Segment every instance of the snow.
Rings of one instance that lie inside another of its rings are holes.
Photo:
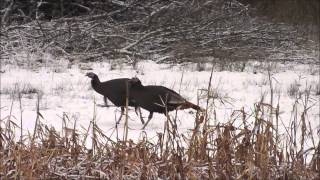
[[[120,114],[119,108],[94,106],[94,101],[98,104],[103,104],[103,98],[90,87],[90,79],[85,76],[87,72],[91,71],[97,74],[101,81],[125,77],[139,77],[144,85],[153,84],[162,85],[181,93],[188,100],[196,104],[199,97],[200,106],[205,108],[206,104],[205,93],[199,89],[207,89],[210,75],[210,68],[205,68],[205,71],[196,71],[196,64],[173,65],[165,64],[157,64],[151,61],[142,61],[137,64],[136,69],[129,66],[117,66],[112,70],[110,63],[105,62],[88,64],[93,70],[82,70],[74,64],[70,69],[66,67],[60,71],[56,72],[52,68],[44,67],[37,70],[24,69],[13,65],[4,65],[1,70],[6,72],[1,74],[1,112],[2,128],[10,113],[12,104],[12,113],[11,120],[20,126],[20,110],[17,96],[9,95],[18,87],[34,88],[41,91],[40,112],[44,118],[40,121],[61,131],[63,112],[70,118],[68,125],[71,129],[75,120],[79,131],[84,131],[82,127],[87,128],[94,115],[94,107],[96,112],[95,117],[98,125],[111,139],[116,139],[115,122]],[[252,65],[243,72],[213,71],[212,87],[216,93],[225,100],[224,104],[215,101],[215,107],[218,119],[213,120],[213,115],[209,113],[212,123],[230,122],[233,111],[243,108],[249,114],[253,113],[254,103],[259,102],[264,94],[266,103],[270,103],[270,91],[268,73],[260,67]],[[278,104],[278,96],[280,96],[280,118],[285,127],[289,128],[293,106],[295,99],[289,96],[287,92],[290,85],[297,82],[301,90],[305,89],[307,85],[312,85],[311,100],[312,107],[308,110],[307,119],[311,123],[312,131],[316,143],[319,136],[320,123],[319,118],[319,95],[315,95],[315,89],[319,82],[319,72],[315,71],[320,67],[310,67],[310,65],[284,64],[279,63],[272,71],[272,79],[275,90],[274,105]],[[37,98],[36,94],[22,94],[22,114],[24,135],[33,130],[36,118],[36,110]],[[180,133],[188,133],[194,126],[195,112],[191,110],[178,111],[178,128]],[[131,107],[129,113],[129,139],[138,140],[144,133],[140,120]],[[145,130],[149,138],[157,136],[157,132],[162,132],[166,118],[161,114],[155,113],[153,118]],[[119,137],[122,137],[124,117],[119,126]],[[284,127],[279,127],[282,134],[286,133]],[[148,112],[143,110],[143,115],[146,119]],[[302,112],[302,104],[299,104],[299,112]],[[174,117],[175,112],[169,114]]]

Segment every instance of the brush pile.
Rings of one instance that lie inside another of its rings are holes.
[[[318,37],[319,29],[311,25],[293,25],[269,21],[249,16],[252,9],[235,0],[229,1],[218,0],[212,1],[190,1],[186,0],[174,1],[149,1],[131,0],[129,1],[109,1],[105,2],[99,1],[86,2],[78,1],[50,1],[46,3],[33,1],[23,7],[19,0],[12,6],[8,3],[3,16],[3,26],[1,30],[1,46],[0,53],[4,58],[21,51],[37,53],[48,52],[56,57],[64,57],[71,62],[78,60],[85,62],[107,59],[116,59],[120,57],[124,58],[129,62],[139,59],[152,59],[158,62],[193,62],[206,61],[211,57],[215,57],[218,62],[246,62],[251,60],[266,61],[300,61],[306,63],[312,62],[316,64],[318,57],[319,41]]]

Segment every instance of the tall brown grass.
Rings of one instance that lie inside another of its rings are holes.
[[[274,98],[271,103],[266,103],[264,97],[253,106],[253,112],[247,113],[243,108],[234,112],[227,123],[215,123],[217,116],[208,112],[215,112],[214,109],[203,113],[198,111],[194,120],[194,125],[189,134],[179,132],[176,124],[177,116],[173,117],[167,115],[167,119],[164,123],[163,131],[158,133],[156,140],[151,140],[145,133],[142,139],[135,142],[127,136],[129,130],[127,113],[125,123],[123,137],[114,140],[106,135],[96,122],[95,112],[89,126],[82,132],[77,129],[76,119],[72,128],[67,127],[67,121],[72,121],[67,114],[63,114],[61,119],[62,125],[62,133],[42,123],[43,117],[39,109],[40,97],[38,99],[36,124],[33,133],[23,134],[20,127],[25,119],[21,120],[21,124],[15,124],[10,115],[0,121],[0,179],[159,179],[293,179],[319,179],[320,163],[320,144],[313,135],[310,123],[306,118],[310,107],[310,88],[295,101],[302,102],[304,107],[302,112],[298,111],[297,104],[293,105],[292,121],[289,128],[283,127],[287,133],[279,134],[279,128],[275,125],[281,126],[280,109],[281,104],[276,104]],[[207,90],[207,108],[215,108],[209,103],[215,101],[217,97],[209,96],[211,85],[210,83]],[[86,146],[86,142],[91,135],[92,147]],[[312,141],[311,147],[304,147],[307,141]],[[253,123],[248,122],[248,118],[254,119]],[[274,88],[270,82],[270,89]]]

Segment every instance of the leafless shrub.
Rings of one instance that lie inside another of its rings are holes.
[[[307,72],[311,74],[312,75],[318,75],[319,77],[320,73],[320,65],[309,65],[308,70],[307,68]]]
[[[200,72],[205,70],[205,64],[200,62],[198,62],[197,61],[196,70]]]
[[[315,82],[313,86],[313,88],[314,94],[319,96],[320,94],[320,82]]]
[[[24,95],[30,95],[34,94],[43,92],[30,83],[15,82],[13,86],[6,86],[1,88],[0,94],[8,94],[13,98],[18,98],[19,94]]]
[[[295,98],[301,95],[300,89],[300,85],[297,81],[293,81],[295,82],[291,83],[287,89],[287,94],[290,96],[288,97]]]
[[[52,93],[55,95],[60,95],[64,93],[65,92],[74,90],[74,87],[72,83],[67,83],[63,81],[59,82],[57,82],[52,89]]]

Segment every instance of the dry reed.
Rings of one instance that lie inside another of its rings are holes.
[[[313,104],[309,105],[310,101],[310,87],[302,97],[297,97],[296,102],[303,102],[304,107],[301,114],[297,109],[296,103],[293,107],[291,129],[286,128],[286,134],[280,134],[275,125],[282,122],[279,116],[279,104],[275,107],[270,103],[266,103],[263,99],[255,104],[252,113],[245,112],[243,108],[233,113],[230,121],[226,123],[210,124],[215,120],[212,114],[207,113],[212,111],[200,112],[196,114],[194,126],[187,135],[180,132],[176,125],[177,116],[173,119],[168,115],[162,132],[158,134],[157,139],[151,141],[145,133],[142,139],[135,142],[127,137],[128,129],[128,118],[126,114],[123,138],[115,141],[105,135],[96,122],[96,118],[94,113],[90,124],[83,133],[76,129],[76,120],[74,120],[72,128],[68,128],[66,124],[72,120],[64,113],[61,119],[62,123],[62,133],[57,132],[54,128],[49,128],[41,122],[43,118],[39,109],[40,97],[37,103],[37,118],[33,134],[21,134],[17,141],[15,136],[20,127],[12,121],[12,115],[1,119],[0,130],[0,179],[139,179],[268,179],[319,179],[320,161],[319,157],[320,143],[316,141],[310,132],[311,126],[306,117],[309,109]],[[91,135],[92,147],[88,147],[84,144]],[[305,142],[310,140],[314,143],[311,147],[305,147]],[[216,99],[209,99],[209,94],[206,107],[212,107],[208,104]],[[254,117],[254,122],[250,125],[247,120]],[[209,83],[208,94],[210,91],[211,85]],[[272,119],[276,119],[276,124],[273,123]]]

